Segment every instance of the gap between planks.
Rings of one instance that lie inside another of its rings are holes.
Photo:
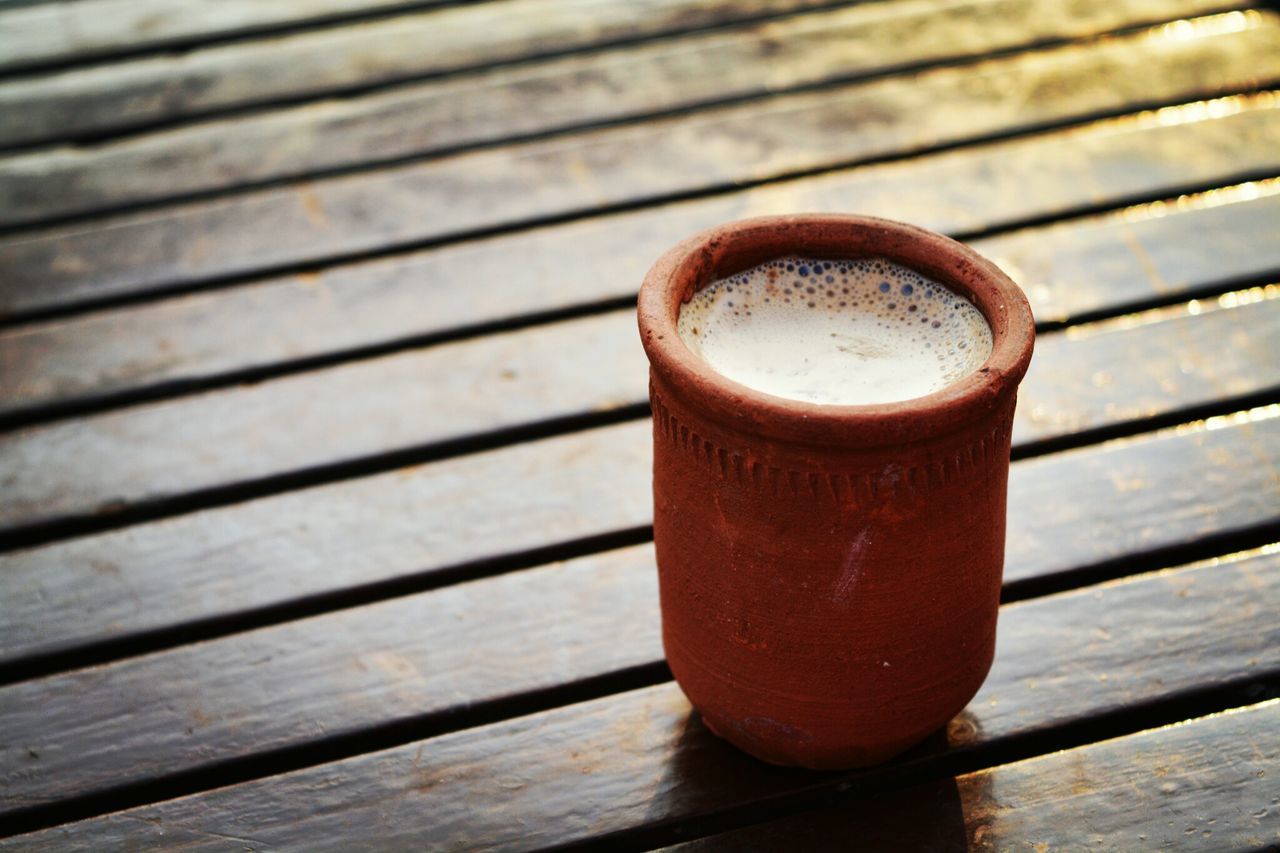
[[[533,224],[572,221],[607,212],[642,208],[666,201],[721,195],[748,186],[764,185],[784,178],[828,173],[836,167],[894,161],[926,154],[969,147],[985,141],[1006,141],[1051,130],[1095,123],[1107,116],[1123,116],[1150,107],[1161,107],[1193,97],[1208,97],[1223,92],[1211,91],[1214,86],[1232,88],[1219,79],[1207,90],[1198,82],[1195,91],[1186,91],[1186,79],[1180,91],[1163,93],[1174,101],[1149,102],[1139,97],[1105,110],[1099,105],[1120,96],[1091,90],[1087,104],[1063,103],[1026,117],[1015,127],[1001,126],[989,109],[967,134],[939,131],[915,145],[892,147],[886,140],[877,145],[863,141],[862,151],[828,150],[780,163],[764,177],[719,171],[725,174],[685,174],[665,178],[667,186],[654,186],[647,180],[642,187],[631,187],[639,177],[622,172],[612,176],[602,164],[593,176],[615,185],[607,198],[592,197],[593,204],[586,204],[582,196],[588,189],[559,174],[559,183],[523,203],[508,199],[503,211],[495,213],[490,199],[473,199],[470,206],[483,205],[483,210],[458,210],[456,204],[447,222],[419,223],[412,217],[392,223],[386,220],[392,208],[406,203],[387,181],[405,182],[415,175],[419,184],[428,172],[445,181],[441,168],[451,175],[459,164],[444,161],[350,179],[336,179],[310,186],[295,187],[291,193],[251,193],[237,197],[231,207],[209,203],[168,208],[166,221],[128,219],[92,223],[93,228],[73,234],[26,233],[21,242],[1,244],[6,269],[13,271],[9,315],[30,317],[57,304],[120,295],[121,291],[149,290],[162,282],[167,290],[183,285],[165,272],[164,258],[154,257],[145,274],[136,270],[112,270],[111,266],[122,262],[105,248],[92,256],[96,294],[77,293],[83,286],[69,287],[75,276],[62,267],[77,262],[77,251],[83,251],[107,229],[119,240],[153,242],[162,230],[197,225],[196,220],[235,210],[235,222],[207,222],[208,237],[221,242],[207,246],[215,251],[211,260],[201,260],[197,266],[214,264],[208,275],[186,272],[180,278],[225,279],[240,262],[224,258],[231,246],[222,244],[231,239],[241,253],[251,250],[253,273],[292,268],[301,261],[313,267],[318,261],[369,256],[399,247],[432,245],[488,234],[503,233]],[[346,231],[348,223],[333,220],[346,217],[346,203],[337,202],[351,192],[362,196],[376,191],[384,208],[376,223],[369,223],[330,242],[324,258],[316,256],[315,222],[293,221],[299,214],[293,207],[299,192],[314,205],[335,205],[328,216],[330,237],[334,239],[336,227]],[[241,219],[252,221],[258,208],[287,203],[288,211],[282,210],[274,247],[238,245],[245,238],[236,229]],[[515,150],[498,149],[479,158],[489,167],[508,171],[504,184],[514,188],[529,165]],[[504,187],[473,181],[477,177],[465,171],[448,180],[471,193],[490,196]],[[25,305],[16,284],[23,280],[23,269],[32,277],[48,273],[36,301]],[[567,153],[550,150],[540,153],[554,161],[545,166],[558,174],[568,167],[560,161]],[[1231,34],[1252,39],[1270,38],[1275,26]],[[51,241],[57,241],[60,259],[53,269],[43,270],[50,260],[45,254],[55,248]],[[1223,49],[1222,36],[1212,36],[1213,47],[1198,44],[1197,49],[1211,53]],[[309,235],[305,252],[291,244],[302,236],[300,229]],[[1051,62],[1056,71],[1040,69],[1041,74],[1067,73]],[[1033,75],[1022,83],[1027,87],[1040,78]],[[625,148],[628,140],[620,137],[613,141]],[[188,246],[191,234],[174,246]],[[122,279],[133,281],[141,276],[139,283],[125,286]],[[150,287],[141,287],[141,280],[152,282]],[[495,155],[503,163],[489,163]]]
[[[340,296],[323,283],[325,314],[314,315],[315,294],[304,295],[286,281],[266,281],[254,296],[243,289],[199,300],[205,307],[194,315],[201,323],[183,326],[182,306],[192,301],[179,297],[142,307],[81,315],[81,319],[0,329],[0,360],[9,364],[12,384],[0,402],[0,431],[269,379],[623,309],[634,303],[635,292],[618,285],[577,286],[564,295],[540,287],[534,299],[521,292],[519,270],[507,277],[516,299],[502,312],[472,309],[461,313],[427,294],[411,299],[421,311],[390,310],[393,327],[370,325],[367,316],[336,308]],[[1045,222],[1041,214],[993,223],[984,229],[951,235],[992,258],[1032,293],[1039,333],[1072,325],[1280,280],[1280,255],[1229,248],[1249,240],[1273,218],[1280,178],[1232,187],[1207,186],[1196,193],[1154,198],[1089,215],[1064,216]],[[239,310],[295,316],[310,307],[306,338],[286,337],[274,361],[251,347],[267,348],[276,337],[254,335],[234,348],[234,355],[216,369],[216,356],[192,357],[209,333],[225,340],[232,323],[230,309],[250,298]],[[1131,272],[1144,286],[1102,308],[1065,291],[1061,283],[1092,262],[1117,266],[1117,248],[1126,256],[1134,255],[1146,265]],[[1180,239],[1180,230],[1196,241],[1202,233],[1211,245],[1204,250],[1227,260],[1216,268],[1181,254],[1176,261],[1145,257]],[[525,245],[522,263],[519,239],[498,254],[512,258],[514,267],[536,268],[543,243]],[[368,344],[345,338],[324,323],[330,312],[346,326],[367,329]],[[620,280],[639,279],[644,270],[621,258]],[[73,364],[50,365],[48,353],[75,352]],[[401,336],[429,317],[439,318],[439,328]],[[408,287],[408,272],[392,293],[382,291],[379,305]],[[82,374],[92,365],[92,385],[69,370],[80,361]],[[558,279],[595,277],[570,267]],[[36,392],[39,383],[49,383],[51,391]],[[206,328],[211,322],[229,327],[221,330]],[[181,349],[160,343],[176,339]],[[662,234],[654,234],[655,254]],[[341,267],[326,273],[342,277]],[[347,288],[362,284],[359,275]]]
[[[197,275],[187,280],[80,298],[74,302],[8,310],[0,314],[0,330],[19,327],[29,323],[66,319],[92,312],[137,306],[182,296],[216,292],[228,288],[252,284],[268,277],[296,277],[310,280],[333,267],[386,260],[402,254],[445,249],[501,238],[534,234],[550,228],[664,210],[668,207],[734,197],[742,190],[786,189],[793,181],[827,178],[857,169],[894,166],[996,146],[1036,140],[1194,105],[1179,102],[1149,106],[1138,113],[1120,113],[1090,117],[1021,133],[983,137],[935,147],[757,181],[747,181],[713,189],[526,220],[419,239],[391,242],[377,248],[335,252],[315,259],[260,265],[248,270]],[[1101,202],[1075,202],[1039,215],[1026,214],[985,227],[971,228],[957,224],[952,232],[961,240],[977,239],[1013,228],[1050,225],[1060,219],[1103,214],[1120,207],[1149,203],[1173,196],[1205,192],[1221,186],[1270,181],[1277,176],[1273,165],[1260,167],[1227,172],[1206,180],[1166,182],[1157,187],[1119,193]],[[1262,94],[1274,99],[1280,92],[1250,90],[1217,98],[1213,102]]]
[[[305,518],[326,518],[352,503],[371,506],[375,518],[391,496],[402,514],[414,515],[414,505],[398,495],[399,474],[383,475],[360,485],[367,491],[352,495],[345,486],[275,498],[262,505],[204,513],[144,530],[74,541],[7,559],[5,579],[24,594],[13,596],[5,632],[12,640],[1,680],[14,680],[457,584],[652,539],[645,475],[648,438],[642,424],[631,424],[454,461],[423,470],[425,483],[487,481],[499,470],[511,493],[462,503],[455,511],[469,515],[482,507],[499,518],[469,542],[456,540],[452,518],[424,518],[411,539],[393,529],[379,532],[359,516],[326,537],[307,534]],[[1280,404],[1012,466],[1006,595],[1012,600],[1052,592],[1080,583],[1249,548],[1280,538],[1280,522],[1273,510],[1277,461],[1272,450]],[[76,620],[46,619],[46,602],[87,595]],[[1105,537],[1077,542],[1055,533],[1055,524],[1076,524],[1107,531]],[[174,576],[168,563],[203,564],[201,592]],[[273,582],[244,590],[226,583],[242,572],[274,571]],[[566,524],[560,509],[569,500],[594,508],[588,517]],[[416,502],[427,507],[450,502],[450,493],[427,490]],[[548,508],[534,516],[522,495],[540,494]],[[230,537],[266,544],[229,549],[217,543]],[[1126,513],[1097,515],[1094,508],[1120,502]],[[1213,497],[1222,489],[1235,489],[1229,507]],[[549,471],[541,459],[573,460]],[[1052,519],[1038,507],[1057,506]],[[1063,540],[1046,550],[1044,538]],[[490,541],[505,543],[485,553]],[[1177,484],[1185,475],[1194,486]]]
[[[1091,14],[1102,16],[1095,34],[1084,19],[1054,17],[1024,35],[1023,21],[998,15],[1000,0],[985,0],[997,6],[977,8],[995,22],[980,28],[986,42],[956,44],[934,31],[951,28],[938,12],[911,7],[930,24],[913,27],[878,14],[848,35],[855,42],[900,42],[893,56],[859,57],[840,50],[823,69],[812,68],[836,36],[806,23],[812,16],[800,16],[797,35],[820,38],[807,48],[790,44],[796,37],[777,28],[698,38],[707,44],[675,43],[542,66],[516,74],[490,73],[477,80],[402,87],[393,92],[274,111],[258,106],[250,115],[128,137],[116,137],[88,148],[63,146],[0,156],[0,200],[8,200],[5,227],[23,228],[123,212],[311,180],[370,171],[490,148],[515,145],[766,100],[785,102],[792,96],[840,89],[943,68],[963,68],[1074,45],[1079,48],[1121,37],[1136,37],[1135,50],[1166,27],[1141,19],[1147,8],[1134,9],[1128,18],[1105,5]],[[695,49],[714,52],[704,60],[711,66],[691,84],[683,79],[687,53]],[[1187,7],[1198,22],[1257,11],[1209,8],[1198,2]],[[839,21],[862,13],[864,6],[824,13]],[[300,135],[313,139],[304,151],[296,147]],[[768,45],[782,43],[780,56]],[[197,165],[175,170],[175,162]],[[744,66],[740,75],[725,69]],[[463,111],[453,101],[470,104]]]
[[[1169,37],[1157,44],[1140,35],[1083,46],[1075,45],[936,69],[913,80],[894,78],[772,98],[766,110],[751,102],[631,125],[596,129],[536,142],[494,146],[448,157],[414,158],[395,166],[381,164],[372,172],[358,164],[315,176],[317,181],[385,181],[406,170],[438,171],[436,179],[457,196],[451,209],[454,222],[439,230],[461,234],[487,230],[503,219],[510,225],[717,194],[782,179],[825,173],[833,168],[884,162],[1093,121],[1188,101],[1272,87],[1280,82],[1267,45],[1278,38],[1280,19],[1268,13],[1239,31],[1211,32],[1185,44]],[[122,202],[109,212],[50,214],[39,223],[10,224],[0,228],[0,237],[26,239],[43,228],[88,227],[119,217],[144,216],[174,205],[208,204],[309,183],[282,177],[251,186],[225,188],[157,201]],[[553,198],[539,184],[526,205],[499,196],[513,192],[512,180],[530,187],[529,167],[535,165],[543,178],[564,170],[553,153],[565,142],[582,143],[571,166],[573,181],[559,174]],[[614,174],[594,162],[603,152],[626,161],[628,170]],[[483,217],[459,204],[466,195],[485,196]],[[922,96],[936,107],[928,117],[906,114]],[[807,140],[804,149],[779,149],[778,144],[791,133]],[[1071,94],[1027,101],[1047,85]],[[1023,108],[1014,110],[1012,90],[1022,90]],[[673,170],[672,144],[686,163]],[[869,136],[860,115],[878,119]],[[772,149],[763,164],[757,160],[762,145]],[[29,209],[41,203],[39,180]],[[731,147],[743,136],[755,147]],[[715,151],[715,156],[690,157],[697,151]],[[831,126],[833,116],[844,116],[842,126]],[[654,138],[636,145],[638,132]],[[500,200],[507,209],[495,216]],[[170,183],[187,179],[174,174]]]
[[[967,851],[974,849],[1070,849],[1085,842],[1100,849],[1262,849],[1278,837],[1268,816],[1280,789],[1270,774],[1279,743],[1272,743],[1280,726],[1280,706],[1274,685],[1244,699],[1248,704],[1218,711],[1210,707],[1188,710],[1188,720],[1166,719],[1167,725],[967,773],[952,780],[942,779],[886,796],[875,790],[836,792],[817,798],[813,808],[763,823],[757,813],[726,821],[721,834],[704,836],[714,824],[710,820],[691,833],[669,828],[613,850],[643,849],[698,834],[704,837],[663,849],[672,853],[709,853],[716,850],[767,851],[782,849],[826,849],[834,841],[855,838],[869,850]]]
[[[343,434],[353,386],[368,386],[367,368],[376,368],[379,388],[428,368],[415,360],[358,364],[332,377],[316,374],[284,380],[291,386],[261,386],[100,415],[101,422],[63,422],[8,435],[5,465],[13,492],[0,547],[11,550],[324,483],[351,479],[422,462],[632,419],[648,411],[643,396],[643,362],[624,330],[633,328],[627,311],[552,327],[426,352],[428,360],[448,359],[457,372],[489,378],[488,386],[505,389],[501,411],[460,396],[448,409],[448,422],[424,421],[335,441],[325,436]],[[1268,346],[1280,301],[1263,290],[1240,303],[1199,314],[1196,303],[1160,312],[1162,321],[1131,329],[1117,328],[1087,344],[1073,341],[1070,332],[1092,327],[1075,326],[1045,338],[1023,394],[1015,431],[1015,455],[1021,457],[1139,432],[1178,421],[1273,402],[1277,387],[1266,375],[1249,369],[1251,364],[1273,365]],[[580,337],[611,363],[590,388],[567,388],[548,399],[547,383],[556,384],[554,371],[535,372],[537,384],[500,369],[512,346],[533,354],[536,364],[560,351],[557,342],[562,335]],[[1177,384],[1157,387],[1141,376],[1128,386],[1123,371],[1101,386],[1084,383],[1073,372],[1083,356],[1091,371],[1109,369],[1096,361],[1106,350],[1125,360],[1149,351],[1159,341],[1159,358],[1173,358],[1165,345],[1188,346],[1192,360],[1169,364],[1182,370]],[[62,458],[64,468],[85,453],[113,456],[132,452],[130,443],[156,447],[161,468],[134,454],[127,469],[97,471],[98,484],[81,473],[64,474],[83,494],[52,492],[58,474],[48,461],[34,468],[29,459]],[[217,470],[206,453],[194,469],[166,450],[171,424],[206,423],[217,429],[208,440],[183,427],[184,455],[209,444],[221,446],[225,460]],[[288,420],[304,417],[313,436],[308,443],[280,432],[272,445],[254,425],[272,411]],[[335,412],[304,387],[322,379],[327,389],[345,388],[341,410]],[[251,452],[232,452],[226,442],[237,432],[256,438]],[[1214,335],[1225,331],[1241,342],[1228,349]],[[1094,323],[1104,331],[1122,321]],[[109,438],[121,430],[128,440]]]
[[[1100,695],[1097,707],[1054,709],[1036,724],[998,722],[1012,713],[1021,721],[1014,702],[1014,710],[987,710],[987,699],[994,699],[997,692],[1019,685],[1026,676],[1040,674],[1043,688],[1050,688],[1055,670],[1039,670],[1041,651],[1033,654],[1020,649],[1025,644],[1006,639],[991,678],[970,707],[976,718],[966,731],[963,725],[949,729],[951,744],[945,747],[939,742],[928,745],[887,766],[853,773],[821,775],[804,774],[805,779],[783,777],[783,793],[751,794],[751,786],[733,798],[758,801],[742,807],[720,805],[709,810],[720,825],[702,826],[699,832],[719,831],[726,816],[749,814],[755,821],[776,815],[778,803],[787,803],[791,809],[812,805],[816,789],[837,792],[877,790],[982,767],[1065,748],[1255,701],[1264,693],[1280,692],[1280,670],[1255,665],[1234,671],[1251,652],[1246,648],[1231,648],[1231,664],[1197,663],[1197,675],[1170,670],[1166,679],[1147,679],[1138,695],[1113,696],[1107,705],[1107,695],[1123,688],[1100,685],[1094,688]],[[392,749],[421,739],[421,732],[405,731],[398,722],[336,737],[323,737],[317,745],[319,760],[308,760],[294,749],[283,749],[221,763],[206,770],[202,780],[196,770],[113,790],[62,801],[55,806],[29,810],[10,823],[25,830],[55,822],[196,791],[190,785],[209,787],[235,784],[260,776],[300,769],[289,763],[304,758],[306,767],[333,760],[325,750],[330,742],[358,748],[357,755],[374,750]],[[1074,629],[1085,610],[1097,611],[1096,598],[1119,597],[1122,602],[1132,599],[1138,615],[1161,622],[1162,642],[1177,648],[1195,640],[1200,632],[1196,626],[1164,626],[1164,605],[1154,599],[1185,594],[1189,588],[1202,589],[1196,582],[1216,578],[1219,565],[1223,573],[1241,575],[1231,581],[1237,597],[1250,583],[1255,590],[1263,580],[1257,573],[1274,563],[1274,557],[1240,555],[1234,559],[1181,568],[1097,588],[1080,590],[1054,599],[1018,605],[1016,613],[1005,612],[1002,617],[1008,626],[1020,625],[1025,633],[1028,619],[1037,624],[1066,607],[1078,617],[1063,614],[1058,618]],[[1093,635],[1083,645],[1103,673],[1124,663],[1115,659],[1117,646],[1136,647],[1132,642],[1111,644],[1109,635],[1102,644]],[[639,826],[609,832],[597,842],[635,841],[656,829],[645,815]],[[633,695],[610,695],[589,704],[601,707],[611,705],[621,708],[633,703]],[[1223,622],[1225,611],[1234,609],[1224,604],[1215,618],[1221,626],[1212,635],[1221,644],[1229,641],[1229,629]],[[591,714],[588,707],[567,707],[551,712],[557,718]],[[631,677],[662,679],[662,671],[643,666],[630,671]],[[551,734],[550,751],[569,750],[573,741]],[[516,724],[515,729],[541,741],[541,727]],[[1128,622],[1112,621],[1112,631],[1137,630]],[[476,742],[486,736],[484,732],[459,733],[464,740]],[[641,693],[675,695],[672,685]],[[658,817],[656,832],[670,832],[670,823]],[[1072,663],[1068,668],[1075,678],[1088,678]],[[571,836],[580,828],[577,824],[562,830]],[[766,803],[764,813],[755,809],[760,799]],[[391,772],[386,779],[399,780],[402,774]],[[691,823],[706,821],[706,815],[698,815]],[[366,739],[357,744],[349,741],[363,735]],[[762,768],[753,768],[753,775],[758,777]],[[992,724],[996,732],[983,734]],[[403,738],[390,742],[382,738]],[[544,713],[539,708],[528,713]],[[595,722],[589,728],[601,728]]]
[[[4,78],[91,71],[137,60],[163,59],[211,49],[220,50],[245,45],[251,50],[259,40],[321,35],[355,25],[375,25],[408,17],[423,17],[430,21],[435,13],[476,16],[461,7],[497,6],[536,9],[538,5],[486,0],[399,0],[395,2],[363,2],[364,11],[331,13],[290,21],[267,22],[248,27],[191,33],[137,44],[48,55],[44,58],[8,63],[0,68]],[[664,37],[789,16],[846,4],[849,0],[770,0],[752,5],[761,11],[744,15],[734,9],[734,4],[719,4],[710,11],[699,14],[698,4],[667,3],[671,16],[679,22],[681,8],[692,22],[657,28],[652,23],[633,27],[634,33],[621,29],[612,36],[585,40],[547,38],[544,32],[541,49],[495,56],[478,56],[471,67],[465,61],[441,73],[456,73],[475,66],[515,64],[648,41]],[[600,29],[606,33],[619,27],[619,22],[605,20]],[[0,11],[0,19],[13,17],[7,8]],[[77,1],[75,5],[91,7],[96,4]],[[171,13],[175,4],[161,4]],[[39,2],[18,5],[39,6]]]
[[[420,15],[408,21],[410,30],[431,22],[434,36],[453,47],[454,58],[410,49],[408,58],[389,57],[385,46],[405,51],[405,18],[397,16],[397,26],[365,29],[347,39],[349,66],[333,65],[334,40],[309,38],[287,40],[283,50],[255,50],[256,46],[196,53],[174,59],[163,69],[154,61],[100,69],[97,79],[80,80],[81,89],[70,93],[59,89],[60,76],[31,78],[8,85],[0,79],[0,104],[37,102],[35,120],[42,126],[56,126],[55,116],[39,114],[54,98],[54,112],[67,110],[103,91],[114,110],[99,118],[97,103],[88,116],[74,115],[71,127],[57,132],[20,128],[0,137],[0,151],[40,145],[128,140],[159,130],[327,102],[338,103],[460,82],[479,85],[496,78],[592,63],[615,54],[663,54],[669,45],[699,40],[715,45],[759,31],[784,36],[827,20],[869,24],[872,33],[896,16],[865,4],[810,0],[806,2],[778,2],[758,8],[753,15],[720,3],[723,20],[717,21],[714,10],[701,9],[703,24],[687,20],[684,28],[594,42],[587,40],[557,49],[544,38],[540,50],[524,56],[504,50],[503,34],[488,26],[480,37],[492,56],[473,55],[473,61],[456,61],[457,48],[469,38],[476,39],[477,21],[463,21],[460,34],[440,25],[439,15]],[[196,88],[190,100],[134,107],[140,95],[162,82],[179,89]],[[1248,5],[1207,0],[1183,0],[1184,17],[1244,10]],[[504,41],[530,40],[530,28],[512,20],[505,22],[515,36]],[[289,66],[283,80],[269,72],[281,62]],[[1117,20],[1116,27],[1130,20],[1141,26],[1142,12]],[[1076,25],[1080,37],[1090,33],[1087,16]],[[907,3],[908,15],[920,12],[920,5]],[[580,33],[555,33],[572,42]],[[270,78],[266,92],[255,88],[266,77]],[[212,92],[191,85],[212,82]],[[110,78],[123,73],[123,86]],[[982,0],[995,5],[1009,0]],[[239,86],[238,96],[225,91]],[[947,7],[931,10],[945,15]],[[685,11],[700,12],[696,5]]]

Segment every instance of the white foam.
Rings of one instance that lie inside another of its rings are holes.
[[[979,310],[968,300],[914,271],[884,259],[835,260],[786,257],[708,284],[681,308],[677,329],[686,346],[722,375],[760,391],[780,397],[825,404],[869,404],[893,402],[928,395],[976,370],[992,352],[991,329]]]

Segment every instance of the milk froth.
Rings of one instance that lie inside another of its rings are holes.
[[[681,307],[676,329],[687,347],[719,373],[744,385],[775,396],[823,404],[873,404],[899,401],[927,395],[978,369],[992,351],[991,329],[979,310],[967,299],[910,269],[881,258],[835,260],[793,257],[777,259],[709,284]]]

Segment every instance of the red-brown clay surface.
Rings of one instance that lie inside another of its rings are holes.
[[[649,272],[638,300],[641,336],[650,360],[655,443],[654,470],[655,530],[666,657],[679,683],[711,729],[748,752],[773,763],[844,769],[880,762],[912,746],[959,712],[979,688],[992,660],[1002,571],[1010,432],[1016,389],[1030,362],[1034,333],[1031,311],[1021,291],[992,264],[953,240],[911,226],[862,216],[803,215],[746,220],[709,230],[674,247]],[[786,254],[836,258],[881,256],[916,270],[974,301],[992,327],[994,350],[979,370],[926,397],[875,406],[819,405],[769,396],[719,376],[685,347],[675,330],[680,305],[708,282]]]

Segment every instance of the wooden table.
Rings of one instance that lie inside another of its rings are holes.
[[[0,850],[536,848],[886,849],[1257,849],[1280,843],[1280,534],[1280,99],[1280,12],[1217,0],[983,0],[846,4],[812,0],[552,0],[36,1],[0,5],[0,685]],[[1004,267],[1028,291],[1042,332],[1015,423],[1005,595],[996,663],[981,693],[944,733],[883,768],[831,775],[774,768],[746,758],[705,731],[663,665],[651,539],[646,367],[634,330],[634,290],[664,247],[707,225],[749,214],[845,210],[900,218],[962,237]]]

